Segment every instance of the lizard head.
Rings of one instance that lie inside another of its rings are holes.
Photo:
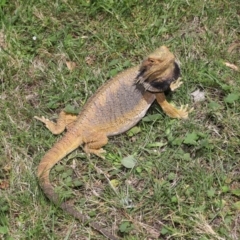
[[[170,86],[171,82],[175,81],[180,75],[180,69],[177,63],[176,63],[174,55],[169,50],[166,46],[161,46],[161,47],[157,49],[145,59],[142,63],[140,67],[140,72],[138,76],[137,77],[136,82],[143,85],[145,89],[146,90],[152,92],[163,92],[168,90]]]

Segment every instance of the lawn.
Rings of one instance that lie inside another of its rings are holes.
[[[175,105],[187,104],[194,109],[187,120],[171,119],[163,113],[158,104],[154,104],[140,123],[128,132],[111,138],[106,146],[106,161],[94,156],[88,157],[80,148],[70,154],[54,167],[51,173],[52,182],[62,197],[75,204],[76,208],[89,216],[109,231],[124,240],[181,239],[229,239],[236,240],[240,239],[240,72],[240,0],[201,1],[197,0],[154,0],[150,1],[130,0],[69,1],[23,0],[0,0],[0,81],[1,85],[0,98],[0,157],[0,239],[12,240],[25,239],[99,240],[105,238],[86,224],[81,223],[50,202],[40,189],[36,176],[36,170],[42,156],[61,136],[52,135],[34,116],[44,116],[54,120],[62,109],[72,112],[80,112],[86,101],[104,82],[123,70],[140,63],[148,54],[161,45],[166,45],[175,55],[181,67],[183,85],[175,92],[168,95],[168,100]],[[131,169],[123,162],[134,160],[134,165]],[[200,94],[194,98],[191,94],[198,90]]]

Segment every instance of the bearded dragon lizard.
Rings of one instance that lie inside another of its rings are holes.
[[[38,167],[37,174],[42,190],[51,201],[58,205],[64,210],[76,218],[84,222],[88,222],[89,225],[109,239],[114,240],[119,238],[111,234],[101,227],[98,223],[89,221],[89,218],[76,210],[74,206],[64,202],[60,204],[59,196],[55,193],[49,178],[50,171],[56,163],[81,145],[87,154],[94,154],[104,159],[103,153],[106,152],[101,148],[108,143],[108,137],[123,133],[135,125],[143,118],[151,104],[156,100],[166,114],[173,118],[187,118],[192,109],[188,109],[188,105],[182,106],[178,109],[167,102],[164,92],[170,89],[174,90],[179,87],[182,83],[179,79],[180,73],[180,69],[173,55],[165,45],[156,50],[145,59],[140,66],[133,67],[124,71],[102,85],[96,92],[87,102],[79,115],[75,116],[62,111],[56,123],[49,120],[44,117],[34,117],[44,123],[49,130],[54,134],[61,134],[67,127],[67,132],[43,157]]]

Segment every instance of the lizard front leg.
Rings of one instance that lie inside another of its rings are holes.
[[[175,118],[187,119],[188,118],[188,114],[193,111],[193,108],[192,108],[188,110],[188,105],[184,106],[183,104],[180,108],[180,109],[175,108],[174,106],[167,102],[166,98],[164,93],[159,93],[155,94],[158,103],[166,114],[170,117]]]
[[[34,118],[44,123],[49,130],[54,134],[58,134],[62,133],[65,129],[65,128],[69,129],[74,123],[77,117],[77,115],[69,114],[64,111],[60,111],[62,112],[60,113],[56,123],[42,116],[43,117],[40,117],[34,116]]]

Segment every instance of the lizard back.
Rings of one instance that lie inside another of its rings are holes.
[[[120,73],[115,77],[107,82],[101,87],[99,89],[95,95],[89,99],[81,113],[79,117],[75,126],[87,126],[96,130],[105,132],[107,136],[119,134],[126,131],[136,124],[144,116],[154,100],[155,100],[155,96],[149,92],[146,91],[142,85],[136,83],[136,78],[139,73],[139,67],[134,67],[124,72],[124,74]]]

